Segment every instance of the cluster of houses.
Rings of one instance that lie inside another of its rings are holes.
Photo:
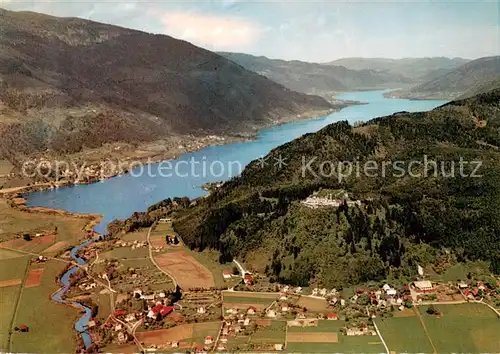
[[[137,249],[145,247],[148,247],[148,243],[145,241],[140,241],[136,240],[132,241],[118,240],[114,244],[120,247],[129,247],[132,249]]]
[[[458,286],[463,296],[468,299],[473,300],[474,300],[481,297],[486,293],[490,292],[490,289],[481,281],[477,281],[476,285],[474,286],[470,286],[465,282],[462,281],[458,283]]]
[[[335,196],[331,193],[326,196],[321,197],[314,195],[307,197],[305,200],[301,201],[302,204],[310,208],[315,209],[321,207],[339,207],[345,203],[349,206],[360,206],[362,202],[358,200],[354,201],[349,200],[349,196],[347,192],[342,191],[335,194]]]

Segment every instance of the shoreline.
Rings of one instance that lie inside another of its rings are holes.
[[[203,150],[208,147],[232,144],[238,142],[243,142],[256,140],[260,131],[287,124],[302,121],[319,118],[341,110],[347,107],[365,103],[348,101],[343,105],[339,105],[332,108],[305,112],[297,115],[285,116],[258,127],[253,127],[251,132],[230,135],[218,137],[209,142],[201,142],[194,148],[189,148],[178,154],[164,153],[166,154],[153,154],[141,157],[123,159],[118,163],[136,163],[150,165],[164,161],[169,161],[177,159],[183,155]],[[104,181],[119,176],[128,174],[131,170],[125,170],[120,172],[111,173],[104,178],[92,177],[85,181],[76,180],[74,181],[67,180],[59,181],[37,182],[32,185],[26,185],[15,187],[0,189],[0,197],[10,200],[20,198],[24,199],[22,195],[46,190],[55,189],[62,187],[71,187],[77,185],[87,185]],[[45,208],[47,211],[52,210],[59,212],[68,212],[61,209],[55,209]],[[206,139],[210,140],[210,136],[206,136],[201,139]],[[101,164],[107,160],[100,160]],[[25,206],[26,200],[21,204]],[[36,207],[25,207],[28,208],[38,208]]]

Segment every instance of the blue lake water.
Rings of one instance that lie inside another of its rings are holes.
[[[199,187],[206,182],[225,180],[239,173],[241,169],[253,160],[265,155],[274,148],[306,133],[315,132],[329,124],[343,120],[353,123],[402,111],[422,111],[429,110],[445,103],[445,101],[431,100],[421,100],[415,101],[383,98],[384,91],[349,92],[338,96],[339,99],[362,101],[368,103],[364,105],[351,106],[323,117],[278,126],[261,130],[256,140],[219,146],[212,146],[196,152],[184,155],[166,165],[154,164],[141,170],[145,172],[139,175],[140,168],[131,171],[132,173],[89,185],[78,185],[31,193],[26,196],[27,205],[63,209],[73,212],[103,214],[103,221],[95,227],[95,232],[106,233],[106,224],[117,218],[126,218],[136,211],[145,211],[149,205],[169,197],[179,197],[186,196],[192,198],[203,196],[206,192]],[[199,163],[195,165],[188,163],[193,160]],[[159,175],[159,166],[163,176]],[[147,170],[153,172],[148,175]],[[177,173],[173,173],[177,167]]]

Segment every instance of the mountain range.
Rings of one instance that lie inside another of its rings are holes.
[[[143,142],[183,134],[203,136],[210,134],[226,135],[251,132],[257,128],[285,121],[296,120],[297,116],[309,112],[327,112],[333,107],[322,98],[292,91],[217,54],[165,35],[157,35],[76,18],[60,18],[37,13],[0,10],[0,47],[0,154],[10,158],[48,150],[63,153],[71,153],[116,141]]]
[[[465,97],[499,87],[498,83],[500,79],[500,56],[493,56],[476,59],[444,73],[430,80],[417,85],[410,88],[388,93],[387,95],[401,98],[422,99],[428,99],[432,98],[443,99],[453,99],[461,96]]]
[[[343,58],[327,63],[328,65],[343,66],[352,70],[372,70],[377,72],[403,76],[410,80],[414,83],[427,81],[437,77],[470,61],[471,60],[460,58],[432,57],[420,58],[407,58],[399,59],[377,58],[366,58],[353,57],[349,58]]]
[[[391,88],[396,88],[407,86],[414,81],[400,74],[378,71],[366,68],[353,70],[341,65],[324,65],[317,63],[313,63],[298,61],[288,61],[276,59],[270,59],[263,56],[255,56],[247,54],[222,52],[220,54],[250,70],[267,77],[289,88],[300,92],[317,94],[329,98],[336,92],[362,90],[369,90]]]

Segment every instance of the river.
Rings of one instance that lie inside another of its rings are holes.
[[[177,159],[170,161],[166,171],[159,168],[165,164],[153,164],[148,167],[138,167],[128,174],[105,180],[103,182],[87,185],[77,185],[55,189],[35,192],[25,195],[28,206],[37,206],[60,209],[80,213],[103,214],[102,222],[95,227],[96,232],[104,235],[107,231],[107,223],[118,218],[126,218],[136,211],[145,211],[148,206],[168,197],[199,197],[207,193],[201,187],[204,183],[225,180],[240,173],[242,168],[254,159],[264,156],[274,148],[307,133],[315,132],[329,124],[343,120],[353,123],[402,111],[423,111],[432,109],[446,102],[437,100],[421,100],[415,101],[400,99],[390,99],[383,97],[384,90],[347,93],[337,96],[339,99],[361,101],[367,104],[351,106],[323,117],[285,124],[260,131],[256,140],[225,145],[208,147],[202,150],[181,156]],[[85,329],[91,315],[89,308],[77,303],[72,303],[85,312],[75,325],[75,329],[80,332],[86,348],[90,345],[91,339]],[[63,288],[53,295],[53,301],[65,303],[63,296],[69,288],[69,278],[78,268],[73,266],[62,277]],[[71,255],[77,264],[85,264],[84,260],[78,257],[78,251],[92,241],[87,241],[72,250]]]

